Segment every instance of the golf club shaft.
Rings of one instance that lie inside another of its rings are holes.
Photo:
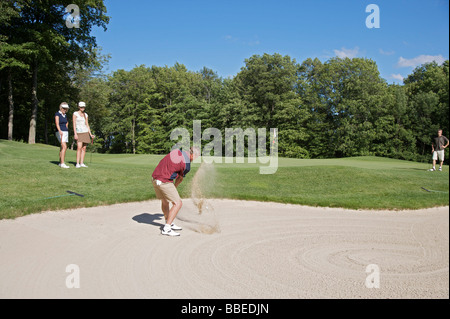
[[[42,200],[46,200],[58,198],[70,196],[75,196],[75,194],[68,194],[64,195],[57,196],[45,198]]]

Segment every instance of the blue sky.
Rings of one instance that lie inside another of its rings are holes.
[[[224,78],[236,75],[245,64],[244,60],[255,54],[276,53],[289,56],[300,63],[309,58],[318,58],[324,62],[333,57],[359,57],[370,58],[376,62],[382,77],[390,83],[402,83],[402,78],[410,74],[417,65],[434,60],[439,63],[449,58],[449,0],[368,0],[258,0],[223,1],[185,0],[150,1],[140,0],[104,0],[111,20],[106,31],[95,29],[93,33],[104,53],[112,54],[107,73],[120,69],[130,70],[137,65],[171,66],[178,62],[184,64],[189,70],[198,71],[205,66],[212,69]],[[365,20],[372,13],[365,10],[369,4],[376,4],[379,9],[380,27],[368,29]]]

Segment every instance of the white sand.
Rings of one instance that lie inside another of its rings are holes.
[[[163,222],[159,201],[152,201],[93,208],[44,213],[11,220],[0,221],[0,298],[276,298],[449,298],[449,207],[417,211],[354,211],[326,208],[316,208],[268,203],[221,200],[213,200],[208,203],[215,211],[215,217],[211,218],[203,211],[206,227],[202,226],[202,216],[196,216],[196,207],[187,199],[177,222],[183,228],[182,237],[172,238],[160,235],[160,227]],[[380,270],[380,288],[366,288],[366,266],[376,264]],[[79,265],[80,288],[69,289],[66,285],[66,278],[77,273],[66,273],[66,267],[71,264]]]

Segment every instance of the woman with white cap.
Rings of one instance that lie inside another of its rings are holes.
[[[88,168],[84,163],[85,153],[86,155],[86,149],[87,145],[91,142],[91,138],[94,138],[94,135],[92,135],[88,121],[88,115],[85,111],[86,107],[86,102],[79,102],[78,104],[79,112],[74,112],[73,117],[74,135],[74,139],[77,140],[77,161],[76,168]]]
[[[55,115],[55,122],[57,130],[56,136],[61,146],[60,151],[59,158],[60,156],[60,162],[58,166],[62,168],[68,169],[70,167],[65,164],[65,157],[67,149],[67,144],[69,141],[69,133],[68,129],[69,125],[69,122],[67,118],[67,113],[69,109],[69,105],[65,102],[60,104],[60,109]]]

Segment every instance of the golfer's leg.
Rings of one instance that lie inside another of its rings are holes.
[[[171,225],[174,221],[176,217],[182,206],[182,203],[181,199],[178,201],[173,203],[173,205],[169,212],[168,217],[166,221],[167,224]]]
[[[437,152],[435,151],[433,151],[432,156],[432,161],[433,169],[434,169],[436,164],[437,158]]]
[[[65,163],[65,156],[67,149],[67,145],[66,143],[62,143],[61,148],[60,158],[60,162],[61,164]]]
[[[85,164],[84,163],[84,161],[86,153],[86,149],[87,145],[83,143],[83,145],[81,153],[81,163]]]
[[[171,225],[176,217],[182,206],[182,201],[177,190],[177,189],[173,183],[165,183],[160,186],[159,190],[161,191],[162,195],[162,196],[168,203],[172,203],[173,204],[169,211],[168,212],[166,219],[166,223],[167,225]]]
[[[167,225],[168,216],[169,218],[170,205],[169,201],[165,200],[167,199],[162,199],[161,208],[163,212],[165,219]]]
[[[82,142],[78,142],[77,145],[77,164],[80,164],[81,157],[82,147],[83,149],[83,144]]]

